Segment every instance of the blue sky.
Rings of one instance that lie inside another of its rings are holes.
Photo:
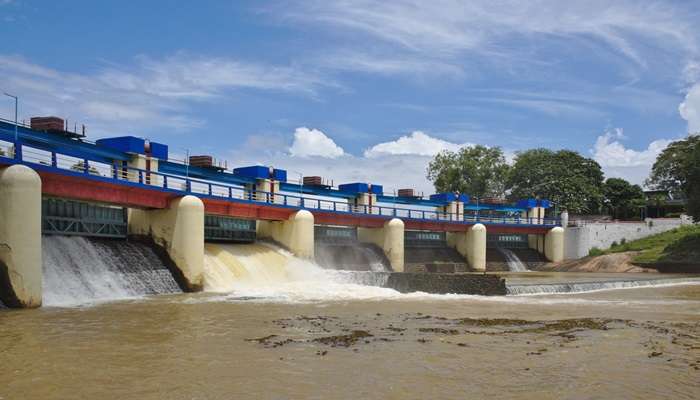
[[[699,3],[691,1],[593,1],[574,5],[556,1],[403,1],[381,2],[357,1],[235,1],[165,2],[0,0],[0,89],[21,96],[20,118],[52,113],[87,125],[90,138],[131,134],[170,144],[172,154],[211,153],[236,165],[261,163],[345,181],[356,180],[384,183],[388,188],[411,187],[431,191],[423,173],[430,156],[443,149],[456,149],[465,144],[499,145],[510,154],[529,147],[570,148],[599,161],[609,176],[622,176],[640,184],[657,154],[671,141],[700,130],[700,90]],[[0,103],[0,117],[11,118],[13,106],[9,98]]]

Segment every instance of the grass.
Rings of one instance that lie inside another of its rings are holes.
[[[642,263],[667,262],[684,262],[697,263],[700,258],[700,225],[686,225],[663,233],[632,241],[618,244],[613,244],[610,249],[604,250],[596,248],[591,249],[589,255],[593,256],[632,251],[636,251],[640,252],[632,261]]]

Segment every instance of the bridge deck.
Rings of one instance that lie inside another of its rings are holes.
[[[389,219],[396,217],[404,221],[406,229],[438,231],[463,231],[477,223],[487,224],[490,232],[507,233],[542,233],[560,224],[558,219],[529,219],[516,216],[490,217],[443,213],[430,210],[381,205],[355,207],[347,202],[307,197],[296,194],[260,192],[250,192],[240,185],[196,179],[185,176],[143,170],[115,164],[99,164],[86,159],[80,160],[52,149],[46,150],[23,145],[16,159],[9,148],[0,153],[0,165],[23,164],[35,169],[42,177],[42,192],[46,195],[65,198],[106,203],[137,208],[166,208],[172,199],[190,194],[202,199],[208,214],[260,220],[284,220],[299,209],[312,210],[317,224],[371,227],[381,227]]]

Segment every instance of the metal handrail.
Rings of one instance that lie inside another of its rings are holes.
[[[364,205],[354,205],[344,202],[306,197],[297,194],[275,193],[248,189],[243,186],[220,183],[162,172],[145,170],[128,166],[98,162],[65,155],[52,151],[38,149],[19,143],[23,150],[19,152],[21,159],[14,162],[29,163],[48,169],[56,169],[93,178],[112,180],[183,193],[193,193],[213,198],[252,202],[299,209],[308,209],[338,213],[357,214],[381,217],[399,217],[413,220],[458,223],[484,223],[494,225],[536,225],[551,226],[560,224],[559,218],[527,218],[502,216],[493,217],[398,207],[394,206]],[[110,176],[104,175],[91,164],[110,168]],[[72,165],[66,168],[58,162],[65,161]],[[44,159],[32,158],[32,156],[41,155]],[[0,156],[0,158],[13,159],[8,156]],[[48,154],[51,159],[46,160]]]

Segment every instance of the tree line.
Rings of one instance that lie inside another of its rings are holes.
[[[444,151],[436,155],[427,166],[427,177],[433,184],[437,192],[456,192],[465,193],[477,198],[495,198],[513,201],[525,198],[545,198],[554,202],[560,209],[579,214],[608,213],[616,218],[624,219],[639,216],[639,208],[647,204],[641,185],[632,184],[621,178],[605,178],[602,168],[596,161],[571,150],[554,150],[539,148],[517,152],[512,163],[508,163],[501,148],[477,145],[463,148],[456,152]],[[649,178],[645,183],[649,188],[667,190],[676,197],[682,197],[688,199],[688,213],[698,219],[700,212],[700,136],[689,136],[688,138],[671,143],[657,158]]]

